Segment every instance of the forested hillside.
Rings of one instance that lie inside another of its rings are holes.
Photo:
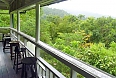
[[[43,16],[54,15],[56,15],[62,17],[70,14],[64,11],[65,10],[54,9],[46,7],[44,7],[42,8],[43,12]]]
[[[116,76],[116,19],[111,17],[105,17],[105,16],[97,18],[93,17],[86,17],[83,15],[74,16],[72,15],[66,15],[62,17],[57,15],[48,15],[46,18],[41,20],[41,41],[42,41],[74,57],[83,61],[96,67],[113,75]],[[35,10],[31,10],[27,12],[25,13],[27,14],[21,14],[21,31],[33,37],[35,37],[35,19],[34,14],[35,16]],[[42,54],[43,52],[41,53],[41,57],[45,58],[46,62],[47,61],[66,76],[69,78],[70,69],[66,67],[57,60],[46,54],[47,53]],[[0,22],[1,27],[3,24],[3,20],[6,24],[4,25],[8,25],[10,24],[6,22],[9,20],[5,15],[5,18],[2,14],[0,17],[1,24]],[[42,8],[41,11],[43,10],[42,15],[44,14],[44,10]],[[16,22],[16,17],[15,19],[15,24]],[[60,68],[63,67],[63,69]]]

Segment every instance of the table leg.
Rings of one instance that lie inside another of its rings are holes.
[[[12,61],[12,45],[10,45],[10,49],[11,59]]]

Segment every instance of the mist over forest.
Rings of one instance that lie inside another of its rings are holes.
[[[103,16],[108,17],[110,16],[108,15],[104,15],[96,13],[94,13],[83,11],[76,11],[78,10],[72,11],[68,10],[66,11],[58,9],[46,7],[43,7],[43,8],[45,15],[51,15],[49,14],[54,15],[58,15],[62,17],[62,16],[69,15],[69,14],[77,16],[81,14],[81,15],[85,15],[85,17],[94,17],[98,18]],[[113,16],[113,18],[114,18],[114,17]]]

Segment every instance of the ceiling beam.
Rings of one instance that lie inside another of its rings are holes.
[[[0,5],[0,10],[9,10],[9,8],[1,6]]]
[[[6,3],[0,2],[0,6],[6,7],[8,6],[4,4]]]
[[[5,0],[0,0],[3,2],[7,5],[9,6],[9,2]]]
[[[11,4],[15,1],[13,0],[9,3]]]

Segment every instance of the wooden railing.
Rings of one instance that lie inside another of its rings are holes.
[[[90,65],[86,64],[86,63],[75,58],[56,49],[52,47],[41,41],[37,42],[36,42],[34,38],[28,35],[21,32],[17,32],[17,30],[12,28],[10,28],[12,32],[11,31],[11,36],[15,38],[18,38],[16,37],[20,36],[24,38],[23,43],[21,40],[20,42],[28,49],[27,45],[27,41],[31,42],[33,44],[37,47],[41,49],[49,54],[61,62],[67,66],[71,69],[70,76],[70,78],[76,78],[78,77],[77,74],[78,73],[82,75],[86,78],[116,78],[116,77],[109,74],[105,72]],[[38,57],[38,62],[37,69],[38,67],[37,73],[38,71],[38,76],[41,78],[41,77],[46,78],[67,78],[63,75],[53,67],[49,64],[42,58],[39,55]],[[30,51],[29,52],[33,54],[31,55],[34,55],[33,52]]]

